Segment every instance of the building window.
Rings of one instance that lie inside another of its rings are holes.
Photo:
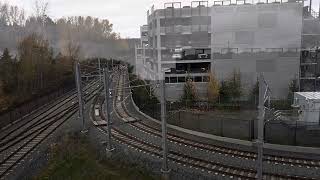
[[[141,37],[147,37],[148,36],[148,32],[141,32]]]
[[[209,82],[209,77],[208,76],[204,76],[203,78],[203,82]]]
[[[169,83],[169,77],[166,77],[165,79],[165,83]]]
[[[195,82],[202,82],[202,76],[196,76],[195,77],[194,76]]]
[[[177,77],[170,77],[170,83],[177,83]]]
[[[178,77],[178,82],[181,83],[186,82],[186,78],[184,77]]]

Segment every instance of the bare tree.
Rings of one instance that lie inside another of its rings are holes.
[[[18,25],[23,26],[25,22],[26,18],[24,9],[21,9],[20,12],[18,20]]]
[[[9,14],[10,20],[10,24],[14,26],[17,26],[19,21],[19,12],[20,14],[18,7],[16,6],[11,6],[10,9]]]
[[[47,1],[47,0],[36,0],[34,4],[34,8],[35,16],[39,22],[40,21],[42,24],[46,24],[45,23],[47,17],[49,4]]]
[[[66,53],[68,54],[65,54],[73,60],[79,60],[80,56],[81,48],[79,44],[74,42],[70,40],[67,44],[66,49]]]
[[[7,3],[3,3],[1,4],[0,5],[0,25],[8,25],[9,23],[9,5]]]

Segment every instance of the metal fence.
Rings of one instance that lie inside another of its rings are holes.
[[[273,121],[275,122],[270,122],[266,123],[265,128],[265,141],[269,143],[278,144],[292,145],[297,146],[303,146],[320,147],[320,127],[319,123],[310,123],[298,121]]]
[[[175,104],[166,103],[168,111],[167,118],[168,123],[174,125],[184,128],[214,135],[245,140],[251,141],[257,138],[257,130],[258,122],[256,118],[257,116],[257,111],[253,109],[248,111],[247,110],[239,111],[234,111],[232,110],[242,106],[233,105],[235,107],[229,107],[230,111],[226,111],[226,115],[217,115],[216,111],[201,111],[200,109],[191,111]],[[269,143],[278,144],[300,146],[320,147],[320,123],[309,123],[288,119],[279,118],[275,120],[266,121],[264,129],[265,129],[265,142]],[[159,120],[160,118],[160,104],[144,106],[137,104],[142,111],[152,117]],[[282,113],[288,116],[294,114],[293,111],[287,110]],[[240,116],[235,115],[232,117],[228,116],[234,112],[245,113]],[[266,118],[271,117],[267,115]]]

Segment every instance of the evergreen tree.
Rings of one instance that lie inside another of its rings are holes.
[[[9,62],[11,60],[11,56],[9,51],[8,48],[4,48],[6,49],[4,50],[2,56],[1,57],[1,61],[5,61]]]
[[[256,105],[258,104],[259,94],[259,83],[258,78],[250,93],[249,100],[251,102],[255,104]]]
[[[227,100],[228,102],[230,98],[228,92],[228,87],[226,81],[221,81],[220,86],[219,94],[221,101],[226,102]]]
[[[13,61],[11,56],[9,50],[6,48],[3,53],[0,60],[1,61],[0,68],[0,76],[1,84],[3,92],[7,93],[11,93],[15,90],[16,86],[16,78],[15,73],[16,75],[15,69],[16,71],[15,65],[16,65]]]
[[[228,91],[232,100],[239,98],[242,94],[241,81],[240,72],[235,70],[234,71],[230,79],[227,81]]]
[[[234,100],[240,98],[243,93],[241,85],[241,81],[240,72],[235,70],[234,70],[231,77],[230,78],[226,80],[221,82],[220,95],[225,101]]]

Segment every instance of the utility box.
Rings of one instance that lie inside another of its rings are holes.
[[[309,123],[320,123],[319,118],[320,120],[320,92],[295,92],[294,95],[294,104],[291,106],[298,108],[299,110],[299,121],[303,121]]]

